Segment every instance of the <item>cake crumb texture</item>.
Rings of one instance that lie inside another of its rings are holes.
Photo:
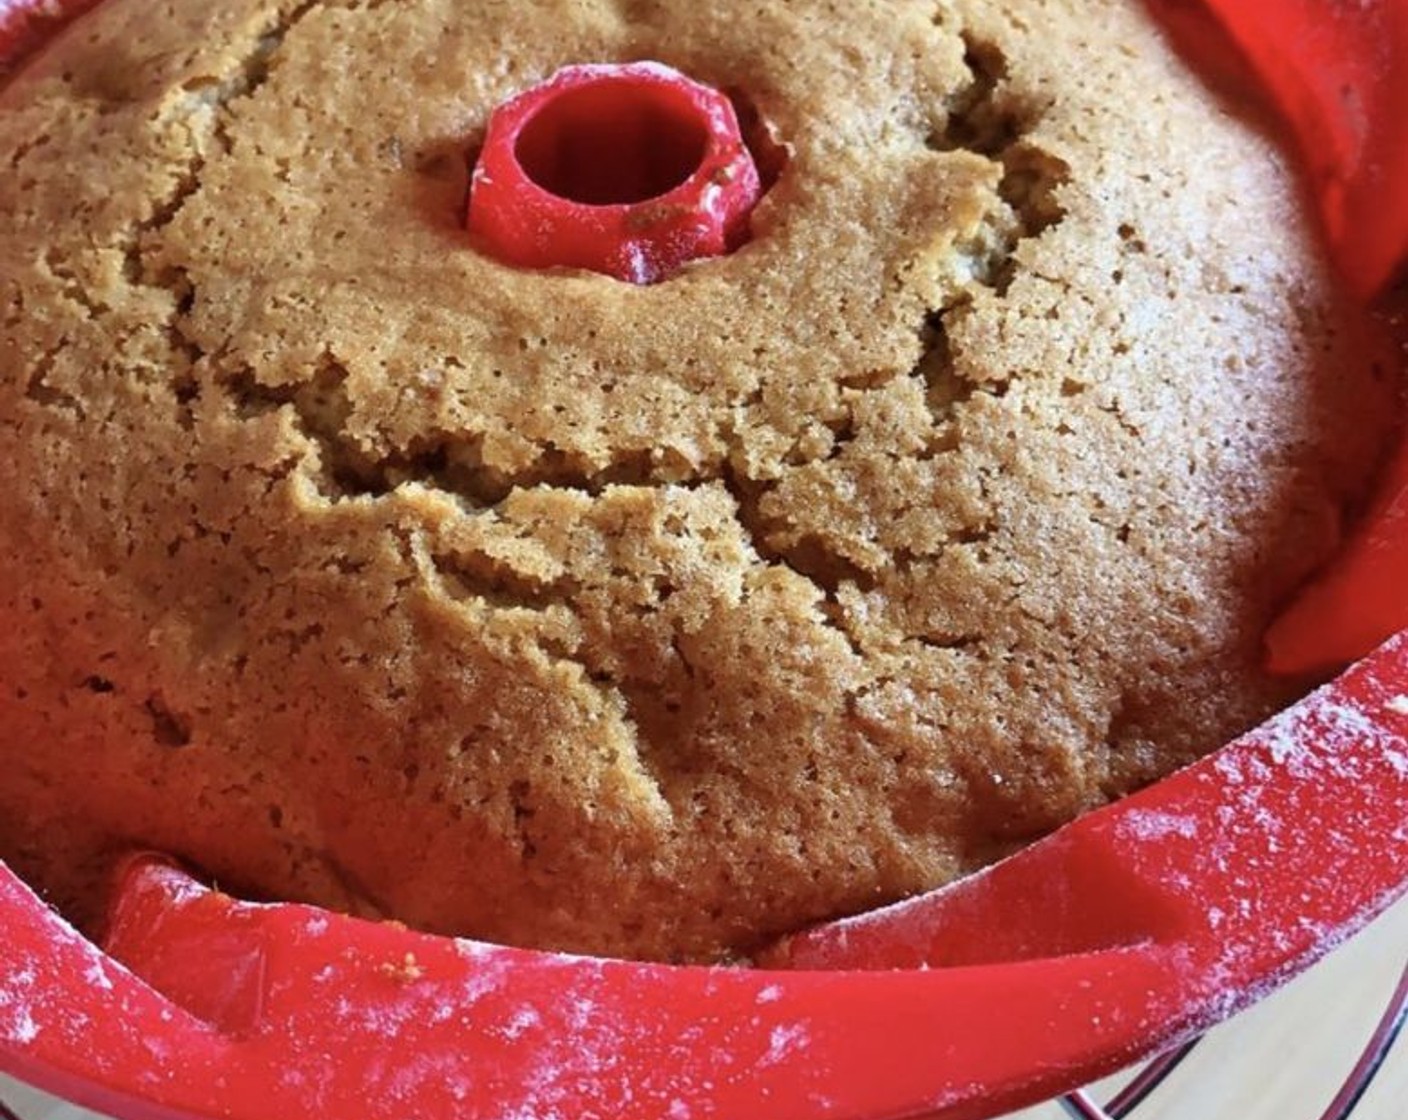
[[[108,0],[0,88],[0,460],[0,855],[81,923],[95,922],[110,861],[132,846],[175,853],[239,894],[295,899],[514,944],[671,959],[719,959],[804,923],[877,905],[950,880],[1216,747],[1285,703],[1298,686],[1259,673],[1260,636],[1274,608],[1331,550],[1394,421],[1390,352],[1377,324],[1339,299],[1275,146],[1200,87],[1134,5],[1099,0],[709,4],[639,0],[320,2]],[[750,244],[647,289],[588,274],[516,272],[476,252],[462,228],[468,171],[491,108],[569,63],[645,58],[732,92],[787,146],[788,164],[755,213]]]

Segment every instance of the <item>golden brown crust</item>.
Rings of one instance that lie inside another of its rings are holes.
[[[1276,601],[1335,544],[1337,513],[1371,466],[1392,405],[1372,326],[1336,301],[1278,156],[1183,74],[1135,8],[1102,3],[456,3],[187,2],[156,18],[142,0],[108,0],[0,93],[0,295],[0,451],[13,479],[0,502],[0,852],[83,919],[108,852],[133,843],[179,853],[233,887],[395,916],[430,929],[600,952],[709,958],[810,920],[935,885],[1218,744],[1287,698],[1254,668],[1260,632]],[[646,290],[595,276],[516,273],[475,254],[460,229],[467,154],[493,105],[568,62],[653,57],[748,97],[791,150],[745,249]]]

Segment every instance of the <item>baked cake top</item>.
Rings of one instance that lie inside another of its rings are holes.
[[[392,916],[430,929],[595,952],[711,958],[823,916],[864,908],[949,879],[1221,743],[1290,695],[1256,668],[1260,635],[1275,604],[1335,546],[1340,512],[1371,469],[1394,407],[1381,335],[1338,299],[1275,147],[1201,88],[1132,3],[1010,3],[310,2],[107,0],[0,91],[0,453],[11,474],[0,500],[1,853],[83,921],[109,854],[133,844],[175,852],[234,888]],[[462,222],[468,172],[492,107],[570,62],[659,59],[735,96],[785,149],[787,166],[755,212],[749,245],[648,288],[589,274],[515,271],[476,251]]]

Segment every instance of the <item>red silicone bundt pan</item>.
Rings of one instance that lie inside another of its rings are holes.
[[[776,947],[758,970],[681,968],[543,954],[429,936],[294,905],[252,906],[206,889],[158,858],[137,857],[128,865],[103,951],[82,939],[0,864],[0,1069],[79,1102],[125,1117],[346,1120],[586,1120],[974,1118],[993,1115],[1083,1082],[1208,1027],[1310,963],[1381,911],[1408,886],[1408,631],[1390,639],[1331,684],[1206,760],[1124,801],[1083,818],[1009,860],[942,891],[854,920],[817,928]],[[1210,2],[1315,159],[1311,162],[1332,238],[1352,283],[1365,293],[1381,288],[1408,250],[1408,167],[1393,137],[1404,101],[1408,0],[1348,5],[1326,0]],[[1391,471],[1375,513],[1297,632],[1335,631],[1342,617],[1383,634],[1407,624],[1408,468]],[[0,54],[28,28],[17,3],[0,0]],[[1344,220],[1346,199],[1379,199],[1358,224]]]

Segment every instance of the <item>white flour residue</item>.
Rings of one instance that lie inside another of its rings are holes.
[[[0,989],[0,1038],[19,1045],[26,1045],[34,1041],[40,1032],[33,1018],[33,999],[31,993],[35,979],[35,973],[32,967],[27,967],[11,975],[6,986]]]
[[[1213,767],[1227,786],[1239,786],[1247,781],[1241,760],[1234,758],[1230,749],[1225,749],[1214,756]]]
[[[503,1120],[564,1120],[562,1114],[555,1107],[545,1110],[538,1103],[530,1102],[520,1106],[511,1108],[498,1114]]]
[[[794,1023],[773,1027],[770,1033],[768,1051],[758,1062],[760,1068],[779,1064],[808,1043],[810,1038],[809,1033],[805,1026]]]
[[[483,1074],[476,1065],[498,1049],[514,1054],[522,1073],[505,1091],[496,1120],[576,1120],[580,1117],[606,1115],[626,1106],[641,1086],[622,1070],[623,1055],[632,1052],[633,1041],[658,1042],[663,1071],[699,1064],[698,1047],[679,1057],[665,1052],[682,1031],[677,1017],[662,1012],[660,1019],[622,1015],[613,996],[621,982],[604,962],[554,955],[525,953],[469,943],[456,946],[462,965],[438,980],[434,964],[410,982],[388,975],[385,992],[364,992],[354,980],[373,963],[356,959],[338,963],[338,973],[349,980],[347,993],[328,992],[319,1006],[301,1008],[297,1014],[318,1017],[325,1033],[328,1018],[350,1033],[385,1038],[387,1060],[370,1062],[357,1071],[364,1094],[408,1107],[417,1100],[450,1115],[482,1089]],[[293,1039],[308,1034],[295,1019],[285,1029]],[[465,1034],[480,1036],[488,1047],[460,1045]],[[552,999],[542,999],[543,981],[555,980]],[[513,982],[532,975],[539,980],[522,986],[538,994],[534,997]],[[664,1084],[664,1093],[679,1089],[682,1099],[689,1099],[684,1085]]]
[[[574,1031],[584,1031],[590,1023],[596,1011],[596,1005],[593,1000],[583,997],[578,997],[570,1001],[568,1009],[568,1022]]]
[[[1408,751],[1386,748],[1381,752],[1384,758],[1399,777],[1408,777]]]
[[[1276,716],[1214,757],[1212,766],[1225,788],[1236,798],[1237,816],[1249,815],[1252,824],[1268,835],[1270,853],[1282,848],[1283,822],[1264,815],[1256,817],[1265,787],[1278,785],[1281,774],[1306,783],[1318,782],[1326,774],[1370,783],[1374,769],[1386,763],[1398,778],[1408,778],[1408,751],[1400,738],[1361,705],[1344,700],[1327,686]],[[1220,826],[1246,830],[1243,822],[1224,818]],[[1376,714],[1384,705],[1378,699],[1366,702]]]
[[[165,1038],[151,1035],[144,1035],[141,1041],[145,1050],[151,1055],[158,1067],[169,1067],[172,1059],[172,1051]]]
[[[541,1019],[536,1010],[531,1007],[524,1006],[513,1013],[502,1029],[502,1035],[509,1040],[515,1040],[531,1028],[541,1024]]]
[[[990,1091],[990,1086],[976,1082],[963,1084],[952,1084],[927,1099],[927,1107],[936,1112],[944,1112],[965,1102],[981,1099]],[[823,1098],[815,1101],[821,1107],[829,1107],[831,1102]]]
[[[407,1000],[383,1000],[374,1005],[367,1002],[355,1002],[346,997],[339,997],[335,1002],[332,1009],[337,1019],[345,1026],[359,1033],[370,1034],[393,1042],[411,1024],[418,1020],[418,1009]]]
[[[11,1041],[20,1045],[26,1045],[32,1042],[38,1037],[39,1029],[26,1006],[20,1005],[11,1019],[7,1027],[0,1028],[0,1036],[6,1037]]]
[[[1195,817],[1158,810],[1144,809],[1130,809],[1123,814],[1118,825],[1121,835],[1131,840],[1146,842],[1155,841],[1174,835],[1189,839],[1195,838],[1198,834],[1198,822]]]
[[[84,972],[84,979],[89,986],[102,991],[111,991],[114,987],[108,975],[106,967],[102,960],[94,960],[89,962]]]
[[[376,1080],[376,1093],[380,1096],[409,1108],[413,1102],[425,1100],[433,1089],[458,1102],[462,1102],[469,1097],[473,1088],[472,1074],[466,1063],[453,1053],[434,1055],[419,1052],[399,1055],[390,1065],[387,1073]]]
[[[1274,855],[1282,850],[1281,838],[1284,830],[1283,820],[1264,806],[1259,804],[1250,807],[1251,830],[1260,834],[1265,838],[1267,853]]]
[[[505,950],[501,947],[492,944],[460,938],[454,940],[453,944],[456,951],[460,956],[470,960],[479,960],[496,957],[503,954]]]
[[[501,960],[494,960],[467,977],[456,994],[455,1001],[456,1006],[462,1008],[473,1005],[485,997],[497,993],[512,970]]]

